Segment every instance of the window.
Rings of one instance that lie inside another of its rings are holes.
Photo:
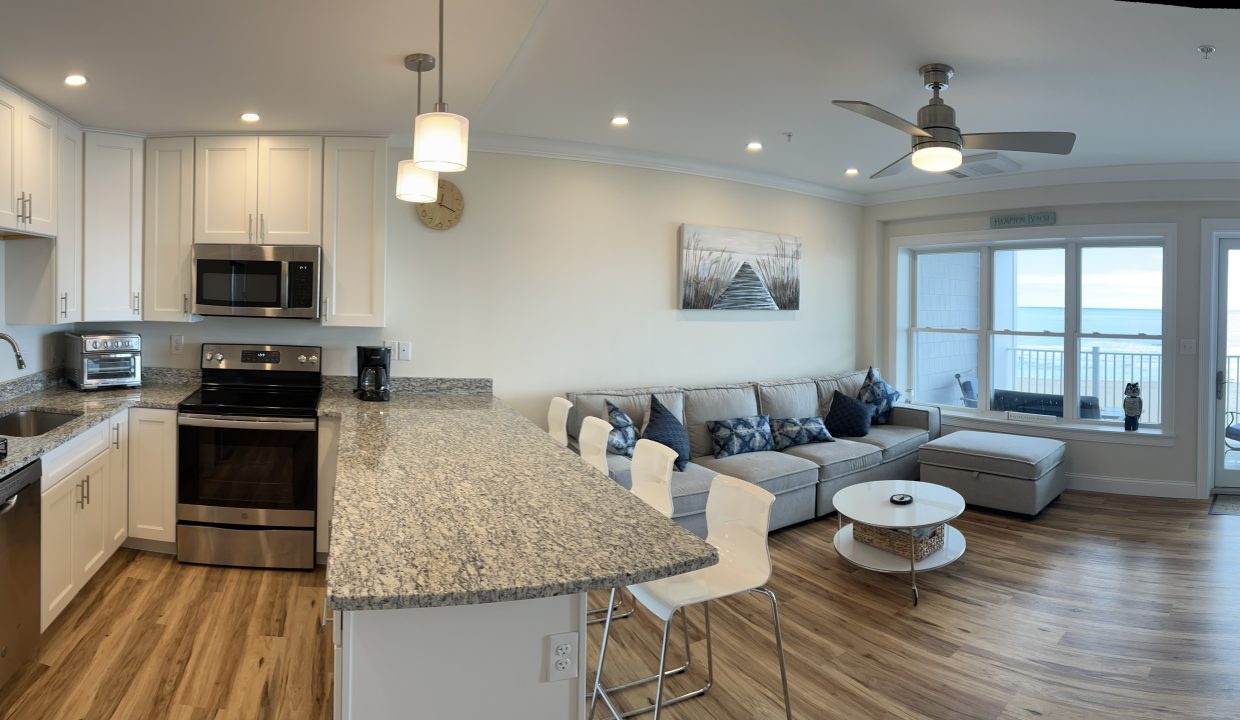
[[[899,375],[908,381],[915,401],[972,409],[982,413],[1024,413],[1059,417],[1076,423],[1122,424],[1125,385],[1138,382],[1144,402],[1142,426],[1163,425],[1164,332],[1171,319],[1164,317],[1164,237],[1087,239],[956,242],[949,247],[926,245],[904,248],[897,276],[898,296],[908,309],[897,311],[898,322],[909,334],[897,340]]]

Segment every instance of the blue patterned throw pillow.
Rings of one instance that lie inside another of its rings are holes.
[[[642,433],[643,438],[663,445],[676,451],[678,456],[673,465],[677,471],[683,471],[689,462],[690,456],[689,436],[686,428],[674,414],[653,395],[650,397],[650,410],[647,423]]]
[[[883,380],[880,374],[871,366],[856,398],[872,408],[873,424],[884,425],[889,423],[893,404],[900,398],[900,393]]]
[[[771,419],[771,426],[775,450],[781,450],[791,447],[817,442],[830,442],[834,441],[827,429],[823,417]]]
[[[629,416],[610,401],[604,401],[608,414],[608,419],[613,428],[608,437],[608,452],[631,458],[638,436],[637,428]]]
[[[861,437],[868,434],[873,416],[873,411],[872,407],[856,399],[843,394],[837,390],[834,394],[829,411],[824,419],[827,430],[834,436],[853,437]]]
[[[774,450],[774,440],[771,433],[770,418],[766,415],[755,416],[705,422],[715,448],[714,458],[723,458],[744,453]]]

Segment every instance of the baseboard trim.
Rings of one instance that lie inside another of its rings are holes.
[[[1198,499],[1195,477],[1193,482],[1175,482],[1150,479],[1095,475],[1076,473],[1066,473],[1069,488],[1075,490],[1130,495],[1187,499]]]
[[[176,543],[135,538],[128,538],[122,543],[122,547],[145,551],[172,555],[176,555]]]

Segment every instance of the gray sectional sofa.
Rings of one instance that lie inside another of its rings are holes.
[[[939,436],[940,421],[938,408],[896,404],[889,425],[875,425],[867,436],[797,446],[781,451],[756,452],[715,459],[706,421],[764,414],[776,418],[825,416],[835,390],[855,398],[867,373],[863,370],[822,377],[690,387],[659,387],[571,392],[565,395],[573,404],[568,423],[569,436],[574,447],[583,416],[607,417],[604,401],[610,400],[643,428],[649,411],[649,398],[653,394],[684,423],[689,435],[691,461],[685,471],[672,473],[673,519],[699,536],[706,536],[705,507],[711,481],[718,473],[734,476],[764,487],[776,496],[769,527],[773,530],[834,512],[831,499],[838,490],[856,483],[880,479],[913,479],[918,477],[918,450],[922,444]],[[608,460],[612,476],[625,487],[629,487],[631,459],[609,453]]]

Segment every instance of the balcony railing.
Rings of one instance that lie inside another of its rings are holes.
[[[1078,378],[1080,395],[1097,397],[1103,419],[1123,419],[1122,404],[1126,383],[1139,382],[1144,403],[1142,422],[1148,424],[1162,423],[1162,355],[1157,353],[1121,352],[1105,351],[1095,347],[1081,351]],[[1015,391],[1063,395],[1063,373],[1064,351],[1055,349],[1016,348],[1013,352]],[[1240,384],[1228,385],[1228,409],[1240,408]],[[1228,378],[1240,379],[1240,356],[1228,356]]]

